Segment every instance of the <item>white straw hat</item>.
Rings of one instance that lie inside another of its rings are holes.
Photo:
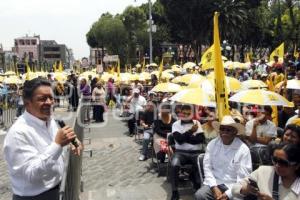
[[[221,123],[217,121],[212,122],[212,125],[215,130],[219,132],[220,125],[229,126],[236,128],[238,132],[237,134],[239,135],[243,135],[245,132],[245,128],[242,124],[238,123],[236,123],[232,116],[228,115],[225,115],[222,120]]]

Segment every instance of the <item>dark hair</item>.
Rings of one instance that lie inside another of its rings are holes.
[[[283,147],[283,151],[286,153],[287,157],[290,162],[294,162],[298,164],[300,164],[300,147],[298,145],[292,144],[288,144]],[[296,173],[299,178],[300,176],[300,168],[296,170]]]
[[[270,106],[265,106],[263,107],[265,112],[268,112],[271,116],[272,112],[272,107]]]
[[[290,130],[296,133],[300,139],[300,127],[294,124],[289,124],[285,127],[284,132],[284,133],[288,130]],[[299,145],[300,147],[300,144],[298,144]]]
[[[192,106],[190,105],[182,105],[181,110],[190,110],[188,111],[192,110]]]
[[[43,78],[35,78],[29,81],[25,81],[24,85],[23,94],[23,99],[26,100],[30,100],[33,96],[34,92],[38,87],[43,86],[47,86],[51,87],[51,84],[47,79]]]
[[[300,149],[299,145],[291,144],[281,143],[273,146],[272,156],[275,150],[283,150],[286,154],[287,156],[287,160],[290,162],[294,162],[298,164],[300,164]],[[296,174],[299,178],[300,177],[300,168],[296,170]]]

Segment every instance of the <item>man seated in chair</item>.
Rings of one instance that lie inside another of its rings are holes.
[[[223,200],[232,199],[231,188],[233,184],[244,178],[250,174],[252,170],[252,166],[251,157],[249,149],[237,136],[244,133],[245,129],[243,125],[239,123],[236,123],[232,116],[227,115],[223,117],[223,118],[221,123],[216,121],[212,122],[213,127],[219,132],[219,136],[211,141],[208,145],[206,151],[203,162],[204,170],[204,182],[201,188],[196,192],[195,197],[198,200]]]
[[[175,200],[179,199],[178,186],[179,178],[179,174],[180,168],[186,164],[192,164],[193,168],[191,176],[195,189],[200,187],[200,179],[197,168],[197,158],[199,154],[203,151],[202,147],[205,140],[204,134],[201,126],[200,122],[196,120],[192,120],[192,107],[189,105],[183,105],[181,108],[181,118],[174,123],[172,127],[172,134],[174,138],[175,142],[175,152],[172,159],[171,164],[171,174],[170,174],[172,189],[172,195],[171,199]]]
[[[132,115],[130,119],[128,120],[129,136],[133,136],[134,134],[135,124],[138,113],[144,109],[144,107],[146,104],[147,103],[145,98],[144,97],[140,95],[140,91],[139,89],[135,89],[131,92],[133,93],[127,100],[127,101],[130,105],[130,112]]]
[[[150,140],[153,136],[153,124],[155,117],[156,114],[154,110],[155,109],[155,105],[150,101],[148,101],[144,112],[141,117],[140,124],[140,125],[143,129],[143,142],[142,153],[139,158],[139,161],[144,161],[147,159],[148,153],[148,146],[150,142]]]

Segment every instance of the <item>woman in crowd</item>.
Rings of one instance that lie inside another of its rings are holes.
[[[300,200],[300,149],[298,145],[292,144],[281,144],[276,147],[273,153],[272,158],[273,166],[262,166],[260,167],[252,173],[251,173],[249,177],[242,180],[238,183],[233,186],[232,191],[234,197],[242,197],[248,195],[253,195],[258,197],[258,199],[265,200]]]
[[[159,115],[159,119],[155,120],[154,123],[154,150],[157,155],[158,160],[163,163],[165,159],[165,155],[167,152],[167,138],[168,134],[172,132],[172,126],[175,121],[176,121],[172,116],[171,110],[171,106],[169,104],[165,104],[161,106],[160,114]]]
[[[94,103],[93,106],[93,115],[96,123],[97,122],[104,122],[103,117],[105,102],[105,91],[101,82],[99,80],[96,84],[96,86],[93,90],[92,95],[92,99]]]

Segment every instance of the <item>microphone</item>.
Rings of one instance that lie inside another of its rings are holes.
[[[61,128],[65,127],[66,125],[64,121],[62,120],[57,120],[57,122]],[[78,142],[77,141],[75,137],[71,142],[77,149],[79,146]]]

